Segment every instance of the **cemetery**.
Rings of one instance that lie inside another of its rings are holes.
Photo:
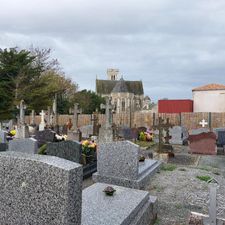
[[[191,225],[204,224],[225,225],[225,122],[223,118],[223,113],[218,115],[211,113],[166,114],[154,113],[142,110],[149,98],[144,98],[142,81],[128,81],[123,79],[117,80],[117,70],[109,68],[108,73],[109,80],[96,80],[98,94],[102,93],[103,97],[91,92],[83,91],[75,98],[76,91],[70,82],[61,76],[59,80],[60,86],[65,82],[75,93],[71,101],[63,99],[67,94],[61,90],[51,92],[47,97],[43,98],[45,104],[39,104],[36,98],[16,98],[17,106],[12,100],[14,107],[7,121],[4,113],[0,126],[0,224],[7,225],[25,224],[44,225],[148,225],[158,224]],[[88,97],[92,97],[88,108],[85,108]],[[23,89],[17,92],[21,94]]]

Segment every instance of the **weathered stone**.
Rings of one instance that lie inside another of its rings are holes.
[[[191,135],[195,135],[203,133],[207,133],[211,131],[210,130],[209,128],[199,128],[197,129],[193,129],[189,131],[190,136]]]
[[[49,155],[56,156],[62,158],[75,162],[80,163],[80,161],[82,150],[81,144],[75,141],[61,141],[63,142],[48,143],[46,152],[48,156]]]
[[[101,127],[99,130],[99,137],[98,141],[99,143],[103,143],[112,142],[113,140],[113,132],[112,128]]]
[[[24,153],[37,154],[38,150],[38,145],[37,140],[36,140],[32,138],[27,138],[23,139],[17,139],[9,141],[9,151],[22,152]]]
[[[82,139],[82,134],[80,130],[78,129],[77,131],[69,130],[67,134],[67,140],[81,141]]]
[[[56,141],[56,133],[53,131],[49,129],[48,129],[41,131],[37,131],[35,137],[35,138],[38,142],[39,147],[40,146],[47,143],[48,142],[52,142]]]
[[[153,223],[157,216],[157,201],[156,197],[150,196],[149,192],[131,189],[126,188],[119,186],[112,186],[116,191],[113,196],[106,196],[103,190],[108,186],[107,184],[97,183],[83,190],[82,205],[82,225],[148,225]]]
[[[7,132],[2,130],[0,130],[0,143],[7,143]]]
[[[0,153],[2,151],[6,151],[8,148],[8,144],[6,143],[0,143]]]
[[[42,225],[46,224],[51,225],[79,225],[81,222],[81,207],[82,175],[82,168],[79,164],[55,157],[16,153],[17,152],[6,152],[4,153],[0,153],[0,188],[1,192],[0,199],[0,224],[9,225]]]
[[[139,146],[129,141],[119,141],[121,142],[101,143],[98,148],[97,161],[97,173],[93,174],[94,181],[98,182],[109,183],[122,186],[141,189],[146,187],[150,181],[150,177],[159,169],[160,164],[158,161],[154,160],[147,159],[143,162],[139,162],[139,154],[140,150]]]
[[[17,125],[15,138],[18,139],[29,138],[29,129],[27,125],[19,125],[18,127]]]
[[[189,148],[190,148],[189,152],[191,153],[204,154],[210,154],[215,155],[216,153],[216,136],[213,132],[209,132],[207,133],[203,133],[195,135],[190,135],[188,139],[189,143]]]

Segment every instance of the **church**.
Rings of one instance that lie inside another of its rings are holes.
[[[146,105],[145,102],[144,93],[142,81],[132,81],[124,80],[123,76],[119,77],[119,70],[117,69],[108,69],[107,72],[107,80],[102,80],[96,79],[96,93],[103,97],[107,97],[105,96],[111,97],[111,102],[113,106],[113,110],[115,113],[132,112],[138,111],[142,110],[145,105]],[[149,102],[149,97],[148,100]]]

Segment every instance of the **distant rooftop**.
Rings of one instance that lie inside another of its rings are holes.
[[[206,85],[199,87],[193,89],[192,91],[201,91],[216,90],[225,90],[225,85],[219,84],[210,84]]]

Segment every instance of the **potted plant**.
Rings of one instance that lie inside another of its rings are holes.
[[[112,186],[108,186],[102,191],[106,193],[105,194],[109,196],[113,196],[113,195],[116,191]]]

